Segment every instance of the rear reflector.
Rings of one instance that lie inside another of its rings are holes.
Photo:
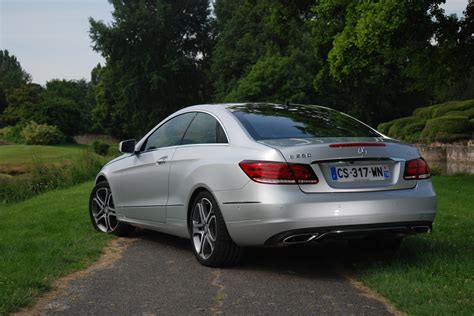
[[[354,143],[342,143],[330,144],[329,147],[334,148],[353,147],[383,147],[387,145],[383,143],[367,142],[356,142]]]
[[[289,164],[285,162],[257,161],[243,161],[239,163],[239,165],[246,175],[255,182],[271,184],[317,184],[319,181],[310,165],[302,164]]]
[[[419,159],[410,160],[405,163],[405,166],[404,179],[409,180],[425,179],[430,178],[431,174],[430,173],[430,169],[427,163],[423,158],[419,158]]]

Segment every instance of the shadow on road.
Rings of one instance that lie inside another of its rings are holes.
[[[318,243],[312,243],[281,247],[261,248],[246,248],[242,264],[228,269],[238,270],[265,271],[270,272],[296,274],[314,277],[320,279],[329,277],[333,274],[327,272],[337,269],[343,269],[353,264],[359,264],[367,261],[390,264],[392,259],[405,261],[405,263],[414,262],[419,260],[416,249],[411,249],[410,245],[402,247],[401,251],[394,251],[365,247],[357,247],[351,246],[347,241],[325,241]],[[184,252],[188,252],[190,256],[193,256],[191,245],[189,240],[147,230],[138,230],[134,236],[139,239],[155,242],[167,247],[172,247]]]

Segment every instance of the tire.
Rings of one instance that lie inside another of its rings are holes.
[[[241,262],[242,254],[242,249],[233,242],[228,232],[217,202],[211,194],[206,191],[201,191],[195,198],[192,203],[191,211],[188,217],[188,225],[191,238],[192,249],[198,261],[203,265],[211,267],[222,267],[235,265]]]
[[[134,227],[128,224],[118,221],[116,217],[115,208],[111,192],[110,187],[106,181],[101,181],[95,185],[90,195],[89,204],[89,213],[92,224],[95,229],[100,232],[113,234],[119,236],[129,236],[135,229]]]

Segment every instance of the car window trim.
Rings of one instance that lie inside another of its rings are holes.
[[[227,143],[200,143],[198,144],[192,144],[176,145],[164,147],[156,148],[146,151],[139,152],[138,154],[142,155],[145,154],[161,150],[166,149],[178,148],[185,147],[191,147],[210,146],[229,146],[229,144]]]
[[[171,117],[167,120],[161,123],[148,133],[148,135],[141,146],[140,151],[137,152],[137,154],[141,154],[155,151],[160,149],[176,147],[191,146],[195,146],[204,145],[208,146],[210,145],[229,146],[231,143],[226,129],[218,117],[212,113],[204,110],[192,110],[175,115]],[[189,144],[181,144],[183,138],[192,122],[193,122],[197,114],[198,113],[203,113],[207,114],[211,116],[218,122],[225,134],[228,143],[211,143]],[[142,150],[146,145],[150,136],[162,126],[166,123],[175,118],[181,115],[187,114],[189,113],[194,113],[195,115],[187,126],[179,145],[168,146],[164,147],[156,148],[146,151]]]
[[[163,122],[157,126],[152,130],[146,138],[141,146],[140,151],[137,153],[144,153],[154,151],[158,149],[164,148],[168,148],[173,147],[178,145],[169,146],[156,148],[149,150],[144,150],[149,139],[155,132],[165,124],[173,119],[185,114],[194,113],[194,111],[190,111],[188,112],[181,113],[179,114],[174,116]],[[187,130],[194,119],[197,113],[196,112],[194,116],[190,121],[190,122],[186,128],[184,133],[181,139],[180,138],[180,143],[182,142],[182,138],[183,138]]]

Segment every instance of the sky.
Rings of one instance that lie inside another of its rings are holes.
[[[112,7],[107,0],[0,0],[0,49],[6,49],[18,59],[25,70],[32,75],[33,82],[44,85],[48,81],[54,78],[67,79],[83,79],[90,80],[90,73],[95,64],[105,62],[99,54],[93,51],[91,41],[89,37],[89,17],[109,23],[112,19],[111,13]],[[443,7],[447,14],[456,14],[461,17],[468,0],[447,0]]]

